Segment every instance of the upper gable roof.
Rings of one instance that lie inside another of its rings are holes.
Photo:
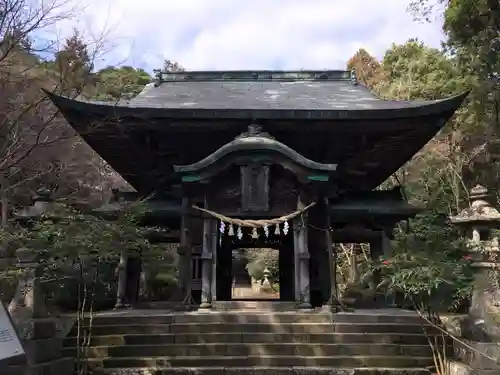
[[[160,74],[154,85],[149,85],[136,97],[130,101],[115,103],[91,101],[72,100],[49,93],[56,106],[83,110],[88,113],[106,114],[112,111],[127,116],[141,116],[183,118],[202,118],[323,119],[394,118],[415,117],[455,110],[464,98],[465,94],[441,100],[425,101],[405,101],[385,100],[378,97],[356,80],[355,76],[346,71],[300,71],[296,72],[274,71],[242,71],[208,72],[197,71]]]
[[[156,87],[145,90],[134,99],[130,101],[129,106],[138,107],[166,108],[227,109],[235,108],[248,109],[329,110],[390,109],[419,106],[430,102],[391,101],[380,99],[364,86],[360,84],[349,76],[348,72],[336,71],[329,72],[302,72],[292,73],[288,72],[253,73],[258,76],[252,79],[251,72],[239,72],[239,75],[226,76],[218,74],[201,72],[175,73],[169,79],[159,82]]]

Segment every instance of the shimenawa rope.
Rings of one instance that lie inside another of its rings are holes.
[[[296,211],[287,215],[276,218],[270,219],[252,220],[248,219],[244,220],[243,219],[231,218],[213,211],[199,207],[195,205],[191,206],[195,209],[206,213],[210,215],[223,222],[234,225],[242,227],[259,228],[266,226],[273,226],[281,224],[292,219],[301,214],[316,204],[316,202],[313,202],[303,208]]]

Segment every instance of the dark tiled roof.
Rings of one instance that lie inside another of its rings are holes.
[[[344,110],[391,109],[419,106],[432,103],[428,102],[390,101],[378,98],[368,89],[351,78],[349,72],[335,71],[318,72],[232,72],[236,74],[224,76],[224,72],[188,72],[171,74],[164,80],[148,87],[134,99],[129,102],[127,106],[144,108],[187,109],[218,109],[293,110]]]
[[[440,115],[447,112],[453,113],[467,95],[463,94],[442,100],[426,101],[397,101],[380,99],[361,84],[347,71],[311,71],[303,72],[259,71],[231,72],[185,72],[165,75],[154,84],[149,85],[135,98],[129,101],[116,103],[74,100],[48,93],[53,102],[64,112],[69,110],[104,116],[126,116],[146,118],[233,119],[270,119],[274,120],[335,119],[351,120],[360,119],[389,119],[418,117],[432,115]]]
[[[262,125],[264,130],[281,142],[307,158],[321,163],[338,165],[337,181],[351,190],[369,190],[375,188],[409,159],[439,131],[460,105],[466,94],[438,101],[424,102],[389,101],[378,98],[362,85],[353,80],[349,72],[335,71],[295,72],[187,72],[164,75],[154,84],[149,85],[133,100],[123,103],[109,103],[74,100],[47,92],[48,96],[71,124],[97,152],[140,192],[149,193],[153,190],[164,191],[174,180],[173,165],[190,164],[204,158],[246,130],[249,124]]]

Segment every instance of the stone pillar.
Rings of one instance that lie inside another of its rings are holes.
[[[296,237],[294,241],[295,247],[298,270],[298,282],[296,295],[298,306],[296,307],[303,309],[309,309],[312,307],[310,301],[310,284],[309,265],[310,255],[308,250],[307,231],[307,217],[305,212],[295,218],[293,227],[294,229],[294,236]],[[304,208],[299,200],[298,209]]]
[[[214,227],[213,223],[212,225],[213,220],[205,217],[203,224],[203,245],[201,257],[202,267],[201,294],[201,301],[200,308],[205,309],[212,307],[211,285],[212,273],[212,234]]]
[[[49,316],[45,302],[45,297],[40,284],[40,277],[44,274],[43,264],[38,251],[21,247],[15,252],[18,262],[17,266],[21,274],[15,294],[8,307],[9,312],[16,326],[28,359],[28,369],[27,374],[45,374],[50,375],[72,373],[73,360],[69,358],[62,358],[62,340],[57,337],[57,321]],[[11,373],[15,373],[14,367]]]
[[[117,298],[115,306],[115,309],[123,308],[127,306],[128,302],[126,299],[127,277],[127,266],[128,256],[127,251],[123,250],[120,255],[119,264],[117,268],[118,272],[118,279]]]

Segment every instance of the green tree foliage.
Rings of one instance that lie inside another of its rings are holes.
[[[446,46],[449,51],[457,60],[463,75],[471,77],[471,92],[469,96],[468,117],[464,123],[470,135],[467,140],[467,150],[473,157],[466,175],[472,176],[492,191],[499,191],[500,161],[499,155],[500,131],[500,5],[499,1],[483,0],[449,0],[444,3],[444,25],[443,29],[447,37]],[[479,148],[483,150],[479,153],[473,151]]]
[[[426,209],[423,214],[410,221],[409,228],[405,225],[398,228],[394,245],[396,249],[394,258],[384,267],[387,283],[404,294],[436,309],[445,306],[455,308],[466,298],[470,281],[469,263],[462,258],[465,246],[458,232],[453,229],[445,218],[456,213],[466,201],[465,183],[462,174],[470,162],[470,157],[464,151],[464,134],[469,125],[468,120],[468,106],[461,109],[448,125],[446,129],[421,152],[401,171],[404,176],[405,190],[410,200]],[[445,98],[464,92],[469,88],[471,81],[469,76],[463,75],[457,59],[437,49],[427,47],[418,40],[410,40],[402,45],[394,45],[386,53],[382,61],[382,67],[390,76],[379,88],[385,97],[394,99],[417,100],[432,100]]]
[[[60,91],[64,93],[73,92],[80,93],[89,82],[91,78],[91,74],[93,67],[92,61],[86,44],[77,30],[75,28],[73,35],[67,39],[62,50],[57,52],[55,55],[54,66],[60,78]]]
[[[422,21],[431,22],[436,14],[442,13],[448,4],[450,0],[412,0],[408,7],[408,11],[414,16],[417,21]]]
[[[96,97],[101,100],[111,100],[128,99],[134,97],[144,89],[144,86],[152,82],[152,78],[147,72],[142,69],[129,66],[116,67],[110,66],[96,72],[98,82],[95,88]]]
[[[384,72],[380,63],[376,58],[371,55],[364,49],[359,49],[348,61],[347,65],[347,69],[350,71],[355,70],[357,80],[365,85],[370,88],[375,88],[385,77]]]
[[[469,292],[471,279],[470,263],[462,257],[465,245],[461,236],[444,218],[456,213],[467,204],[467,188],[478,182],[498,191],[499,172],[498,157],[499,102],[500,32],[500,3],[496,0],[416,0],[411,3],[410,10],[418,19],[430,21],[440,14],[444,17],[444,30],[446,37],[443,50],[429,48],[415,38],[402,45],[393,45],[386,53],[381,63],[381,70],[385,75],[374,88],[380,94],[388,99],[419,100],[439,99],[472,90],[465,103],[442,132],[396,174],[398,183],[402,183],[411,202],[426,208],[424,213],[397,229],[394,244],[396,250],[393,258],[385,261],[381,268],[384,275],[384,284],[435,308],[460,304]],[[366,57],[364,64],[366,70],[375,65]],[[363,59],[358,57],[358,64],[363,65]]]
[[[409,305],[423,305],[436,311],[454,310],[461,307],[470,295],[473,278],[473,273],[470,260],[465,256],[466,244],[458,231],[449,221],[447,216],[430,208],[431,210],[411,221],[411,229],[407,231],[400,227],[396,234],[396,239],[394,243],[394,252],[390,259],[383,260],[379,266],[382,272],[384,287],[394,290],[404,295]]]
[[[497,138],[500,136],[500,5],[499,1],[483,0],[450,0],[444,14],[445,18],[444,30],[448,38],[447,45],[451,52],[457,56],[464,72],[476,78],[471,98],[474,102],[475,107],[476,121],[480,122],[487,133],[493,135]]]
[[[466,91],[467,83],[463,78],[455,60],[448,57],[440,50],[428,47],[416,39],[411,39],[404,44],[400,45],[393,44],[391,49],[387,50],[380,65],[389,77],[380,84],[378,88],[384,96],[393,99],[416,100],[428,100],[441,99]]]
[[[469,87],[472,91],[468,99],[468,116],[463,125],[467,127],[471,134],[469,138],[469,147],[476,147],[480,145],[489,145],[497,143],[500,126],[499,114],[500,106],[499,82],[500,66],[500,6],[498,0],[417,0],[412,2],[410,10],[417,18],[429,20],[438,12],[443,16],[444,20],[443,30],[446,36],[445,46],[447,53],[455,58],[463,76],[467,76],[469,80]],[[481,165],[475,165],[481,175],[491,174],[496,175],[491,169],[484,173],[480,170],[496,158],[497,150],[493,150],[488,147],[483,155],[487,160],[479,160]],[[482,181],[486,185],[495,188],[490,182]]]
[[[492,84],[499,85],[500,63],[500,3],[495,0],[449,0],[443,3],[447,5],[444,12],[444,24],[443,29],[447,36],[447,45],[460,54],[473,72],[480,75],[489,80],[493,81]]]
[[[135,227],[125,223],[125,218],[112,222],[106,222],[82,213],[72,213],[76,217],[82,217],[84,222],[45,221],[35,225],[34,231],[30,232],[20,229],[14,233],[10,233],[12,213],[19,208],[30,204],[32,193],[42,185],[54,188],[56,197],[73,198],[79,201],[91,202],[93,206],[102,204],[111,188],[127,188],[127,184],[79,137],[74,132],[42,92],[41,88],[74,97],[80,95],[87,97],[96,97],[101,90],[104,96],[115,100],[131,93],[136,94],[151,80],[147,73],[138,69],[117,68],[118,75],[105,69],[101,77],[93,71],[93,59],[103,41],[94,41],[90,50],[82,35],[77,31],[63,43],[59,52],[53,54],[56,43],[45,45],[39,37],[46,27],[51,27],[58,21],[76,16],[71,10],[64,11],[63,2],[55,1],[48,4],[23,0],[8,0],[2,2],[0,13],[0,153],[0,198],[1,202],[0,223],[6,239],[15,237],[19,240],[13,248],[32,242],[31,246],[41,251],[45,232],[45,245],[63,258],[73,259],[77,254],[75,244],[83,252],[97,249],[93,256],[99,257],[99,280],[96,295],[102,301],[115,299],[116,280],[114,265],[117,252],[128,244],[133,248],[142,246]],[[149,261],[155,266],[150,268],[152,275],[148,280],[161,280],[153,287],[163,293],[166,283],[175,282],[174,256],[169,251],[161,250],[158,258],[152,252]],[[54,281],[47,280],[46,285],[54,286],[63,280],[74,284],[76,278],[67,276],[63,262],[54,260],[57,269],[49,269]],[[66,286],[70,289],[56,288],[73,304],[76,300],[75,288]],[[2,246],[0,264],[5,257],[14,256]],[[163,260],[172,267],[161,267],[159,259]],[[151,251],[155,246],[145,244]],[[60,295],[53,298],[60,301]]]
[[[462,172],[470,161],[469,155],[464,152],[464,133],[469,125],[468,118],[469,106],[459,112],[443,132],[396,174],[398,184],[402,183],[406,194],[411,202],[427,209],[423,214],[397,228],[393,245],[395,249],[394,257],[379,265],[384,277],[381,288],[394,289],[406,297],[406,303],[411,304],[410,295],[416,303],[423,303],[434,308],[456,308],[467,295],[470,284],[469,263],[463,259],[464,246],[460,236],[444,218],[462,208],[466,197]],[[463,73],[457,58],[437,49],[428,47],[415,38],[400,45],[393,44],[386,52],[376,71],[381,75],[369,78],[377,83],[372,87],[379,95],[391,100],[431,100],[440,99],[464,92],[470,87],[472,79]],[[354,56],[349,63],[355,60],[364,72],[377,65],[362,52]]]
[[[57,203],[55,209],[50,213],[21,226],[16,226],[2,233],[3,244],[9,248],[26,247],[39,254],[44,270],[42,280],[54,305],[68,309],[76,309],[78,305],[78,295],[82,298],[87,297],[88,301],[92,301],[94,309],[111,308],[116,300],[117,274],[117,266],[121,251],[125,251],[132,255],[138,255],[157,266],[153,270],[159,274],[159,264],[166,264],[162,271],[175,275],[174,253],[166,251],[164,247],[151,243],[148,239],[152,232],[161,234],[162,230],[158,228],[146,228],[139,224],[145,212],[140,203],[134,204],[127,213],[121,213],[113,220],[105,220],[95,215],[88,214],[64,204]],[[6,268],[2,276],[5,281],[8,275],[16,275]],[[168,280],[169,285],[176,284],[175,276]]]
[[[146,85],[152,82],[152,76],[141,68],[134,68],[130,66],[123,66],[117,67],[109,66],[97,72],[96,75],[97,83],[93,89],[89,90],[88,96],[101,100],[112,101],[116,101],[122,99],[131,99],[140,93]],[[185,70],[179,63],[172,60],[164,60],[163,71],[170,72],[180,72]]]
[[[278,251],[274,249],[257,248],[255,249],[246,249],[246,257],[248,261],[246,267],[248,272],[250,276],[257,280],[262,280],[264,276],[264,271],[266,267],[270,273],[270,281],[273,283],[279,283],[279,262]]]

